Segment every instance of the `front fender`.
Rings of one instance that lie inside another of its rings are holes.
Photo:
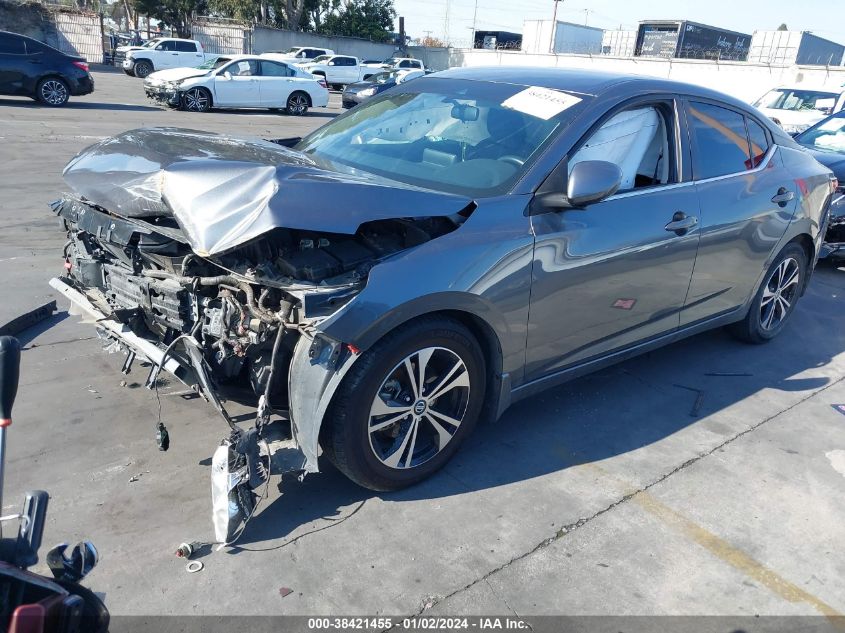
[[[294,347],[288,378],[288,390],[289,410],[293,436],[299,449],[305,457],[305,472],[318,472],[319,435],[324,416],[336,390],[359,356],[350,352],[347,346],[320,333],[313,335],[303,333]]]

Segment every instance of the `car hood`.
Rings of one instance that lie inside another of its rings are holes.
[[[119,46],[115,49],[117,53],[118,52],[124,52],[139,50],[143,49],[143,46],[125,45],[123,46]]]
[[[210,71],[207,69],[200,69],[192,67],[182,67],[162,70],[152,73],[146,78],[153,82],[160,81],[177,81],[183,79],[205,75]]]
[[[793,110],[764,108],[760,108],[760,111],[770,118],[779,121],[781,125],[795,125],[808,127],[825,118],[825,114],[816,110]]]
[[[241,139],[217,134],[173,128],[148,128],[129,131],[89,146],[68,163],[63,174],[68,185],[86,199],[116,215],[129,218],[173,216],[194,251],[204,256],[225,252],[278,227],[353,235],[361,224],[376,220],[454,215],[470,204],[470,199],[411,186],[363,172],[345,173],[330,164],[319,163],[308,155],[266,141]]]

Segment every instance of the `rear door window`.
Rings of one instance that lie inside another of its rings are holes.
[[[270,77],[286,77],[293,76],[294,72],[287,66],[278,62],[268,61],[261,61],[261,76]]]
[[[710,104],[698,102],[690,102],[688,109],[688,120],[694,143],[694,178],[699,180],[743,172],[752,167],[752,163],[744,116],[739,112]]]
[[[177,52],[197,52],[196,44],[192,42],[177,41],[175,44]]]
[[[10,34],[0,34],[0,54],[24,55],[26,52],[23,38]]]

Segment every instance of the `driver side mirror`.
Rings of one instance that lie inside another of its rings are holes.
[[[333,61],[329,61],[327,65],[330,66],[334,66],[335,64],[335,62]]]
[[[230,72],[228,71],[224,71],[221,75],[223,79],[227,80],[227,81],[232,79],[232,76]]]
[[[617,191],[621,185],[623,174],[618,165],[605,161],[583,161],[575,164],[569,175],[567,189],[567,197],[569,204],[575,207],[582,207],[599,201],[608,197]]]
[[[623,175],[617,164],[604,161],[589,160],[576,163],[573,167],[566,181],[566,193],[559,190],[564,188],[562,182],[559,189],[537,194],[535,201],[536,209],[533,213],[548,211],[555,211],[572,208],[583,208],[593,203],[598,202],[614,194],[620,187]],[[565,176],[565,172],[559,177],[553,180],[561,182]],[[561,164],[560,169],[565,171],[565,166]]]

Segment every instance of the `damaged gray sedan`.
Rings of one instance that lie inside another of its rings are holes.
[[[53,206],[67,230],[66,273],[51,284],[95,319],[102,335],[127,351],[127,368],[136,356],[151,363],[150,386],[160,369],[170,371],[212,402],[230,423],[224,404],[232,387],[247,388],[258,409],[258,425],[243,434],[233,423],[232,454],[243,456],[252,490],[266,478],[266,466],[255,447],[273,414],[290,423],[291,469],[315,473],[322,453],[355,482],[375,490],[397,489],[420,481],[445,464],[480,418],[497,418],[511,403],[552,385],[706,329],[727,325],[746,342],[764,342],[782,332],[814,268],[832,193],[832,175],[752,107],[716,92],[662,80],[553,69],[455,69],[404,84],[333,120],[303,140],[257,141],[178,129],[140,129],[105,140],[83,151],[65,168],[65,180],[75,192]]]

